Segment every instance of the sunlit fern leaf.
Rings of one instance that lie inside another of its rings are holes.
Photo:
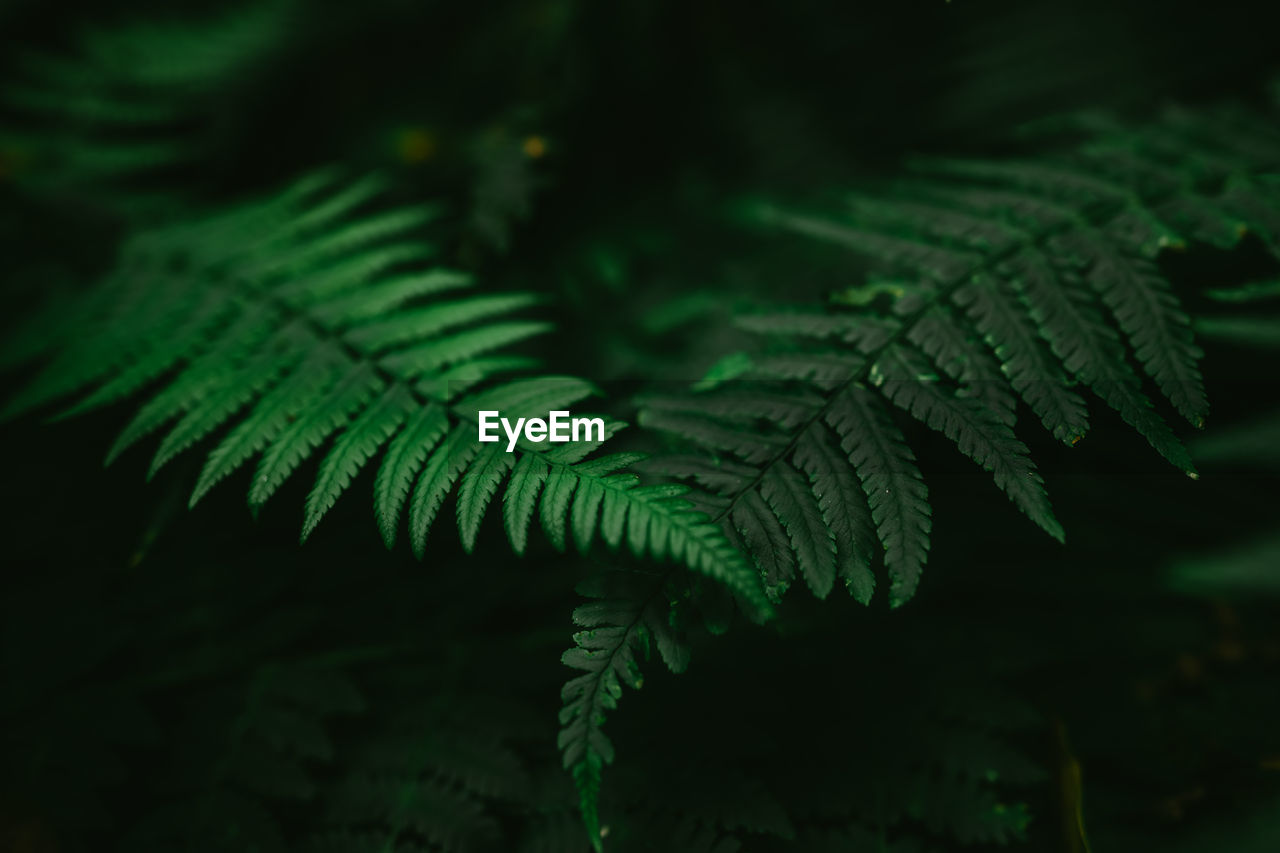
[[[561,728],[558,739],[565,768],[569,770],[579,791],[580,807],[589,840],[597,851],[602,849],[598,805],[602,768],[614,761],[614,747],[602,729],[606,714],[617,707],[624,685],[638,690],[643,682],[639,663],[648,659],[652,646],[673,673],[685,670],[689,653],[678,633],[667,590],[670,575],[644,575],[611,571],[581,583],[578,592],[594,600],[574,610],[574,623],[582,629],[574,635],[575,646],[561,658],[565,664],[584,673],[567,682],[562,690]]]
[[[427,538],[434,520],[455,484],[479,452],[480,448],[475,439],[464,433],[462,429],[454,429],[435,449],[428,458],[413,492],[409,510],[409,521],[412,551],[420,558],[424,557]]]
[[[522,436],[514,446],[500,433],[491,444],[479,441],[480,412],[497,411],[510,422],[567,410],[597,393],[590,383],[568,376],[526,375],[534,362],[507,350],[550,326],[519,315],[537,301],[528,294],[472,294],[469,275],[428,265],[434,249],[419,232],[436,215],[428,206],[379,206],[383,183],[375,177],[351,182],[320,172],[264,199],[141,231],[122,247],[117,267],[85,297],[98,311],[43,318],[54,346],[43,369],[10,401],[4,413],[11,417],[80,394],[61,415],[81,414],[156,389],[108,452],[110,462],[142,438],[168,427],[151,464],[151,473],[205,439],[217,438],[193,489],[190,504],[255,458],[248,503],[255,513],[318,451],[321,458],[302,524],[304,540],[369,462],[381,455],[374,484],[374,511],[384,540],[392,547],[407,509],[411,548],[424,557],[432,524],[453,494],[463,547],[475,549],[483,520],[495,501],[505,503],[505,524],[514,549],[524,551],[531,514],[538,508],[553,545],[563,549],[567,527],[577,548],[585,552],[598,540],[641,558],[672,559],[729,585],[756,617],[766,614],[769,606],[752,568],[718,528],[692,507],[679,484],[642,484],[627,468],[642,457],[636,454],[594,455],[623,424],[604,417],[577,442],[551,444]]]
[[[413,486],[415,476],[422,467],[429,454],[443,436],[449,425],[444,406],[429,404],[418,408],[409,418],[405,426],[393,439],[379,468],[375,485],[375,512],[385,542],[390,549],[397,538],[402,510]]]
[[[153,210],[172,195],[154,179],[197,161],[208,152],[210,105],[289,36],[293,6],[290,0],[264,0],[204,18],[141,21],[83,30],[66,56],[28,52],[13,57],[10,79],[0,97],[15,117],[0,135],[0,153],[6,154],[17,180],[36,187],[80,194],[91,192],[99,203],[105,199],[125,212]]]
[[[366,407],[361,415],[340,435],[330,453],[323,458],[315,485],[307,499],[306,514],[302,534],[303,541],[313,532],[320,519],[333,505],[361,468],[400,428],[416,409],[412,395],[401,385],[395,385],[383,393],[374,404]],[[424,407],[423,411],[431,411],[430,407]],[[393,514],[398,518],[398,511]]]

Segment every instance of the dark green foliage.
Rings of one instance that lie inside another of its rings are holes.
[[[83,30],[73,50],[57,53],[27,49],[6,57],[10,79],[2,95],[4,104],[22,118],[0,132],[0,154],[13,162],[16,179],[48,191],[78,195],[140,216],[175,207],[174,191],[163,179],[207,157],[216,131],[211,114],[222,89],[242,83],[285,38],[294,21],[292,0],[271,0],[228,9],[199,21],[173,19]]]
[[[272,0],[175,10],[123,0],[102,5],[12,3],[0,11],[0,226],[6,281],[0,405],[8,494],[0,720],[0,847],[29,850],[514,851],[553,853],[1167,849],[1271,849],[1276,783],[1275,369],[1280,223],[1273,38],[1257,10],[1176,3],[791,5],[757,17],[699,4],[306,4]],[[477,441],[480,411],[535,418],[563,408],[603,418],[604,436],[566,445]],[[155,448],[147,486],[113,465],[147,439]]]
[[[840,303],[867,306],[855,311],[802,309],[744,315],[742,327],[782,340],[789,348],[760,356],[737,372],[738,388],[706,390],[688,398],[646,400],[642,422],[724,455],[709,463],[675,460],[661,469],[715,491],[776,596],[798,570],[820,598],[829,592],[833,552],[870,555],[864,506],[847,499],[849,474],[828,473],[802,490],[795,474],[810,445],[839,443],[867,493],[891,581],[890,602],[899,605],[915,592],[928,548],[930,513],[925,486],[876,394],[944,436],[983,468],[1021,511],[1058,540],[1064,536],[1026,446],[1015,434],[1015,394],[1055,438],[1073,447],[1086,435],[1088,416],[1081,390],[1091,390],[1181,470],[1196,477],[1191,458],[1146,394],[1130,362],[1137,361],[1175,409],[1195,426],[1203,427],[1207,404],[1190,319],[1154,261],[1166,248],[1197,242],[1230,249],[1248,232],[1274,246],[1274,217],[1280,198],[1264,172],[1276,163],[1275,135],[1261,124],[1174,112],[1162,121],[1134,129],[1089,117],[1067,126],[1078,135],[1061,153],[1010,161],[923,160],[917,166],[922,178],[890,186],[882,196],[853,196],[843,217],[822,218],[766,207],[756,209],[757,220],[854,250],[872,259],[879,274],[909,277],[909,284],[869,284],[840,294]],[[865,598],[870,587],[866,557],[844,574],[855,594]],[[818,508],[838,494],[852,523],[833,526]],[[727,475],[725,457],[736,457],[737,474]],[[1255,343],[1266,333],[1237,333]],[[793,534],[789,550],[779,530]]]
[[[337,661],[321,660],[288,665],[270,664],[258,668],[232,690],[193,698],[179,743],[216,749],[212,756],[185,756],[188,761],[209,766],[209,778],[197,781],[192,791],[169,790],[170,800],[130,833],[130,843],[140,849],[176,848],[213,851],[231,848],[264,851],[289,849],[272,815],[270,803],[282,800],[309,800],[318,787],[308,770],[312,764],[333,760],[333,747],[327,724],[332,715],[360,712],[364,704],[360,692],[333,664],[342,661],[340,654]]]

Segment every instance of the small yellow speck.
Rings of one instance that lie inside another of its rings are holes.
[[[399,133],[395,144],[398,157],[401,161],[411,164],[419,164],[433,157],[437,149],[436,137],[429,131],[422,128],[409,128]]]
[[[16,147],[0,148],[0,182],[15,177],[20,174],[29,163],[31,158],[26,152]]]
[[[525,155],[532,159],[538,159],[545,155],[547,150],[547,144],[544,138],[538,135],[532,135],[524,139],[522,145],[522,149]]]

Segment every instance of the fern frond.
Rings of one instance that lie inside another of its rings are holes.
[[[725,502],[716,518],[737,533],[776,595],[797,571],[807,578],[825,578],[830,573],[829,530],[837,554],[866,553],[866,533],[828,521],[804,542],[783,535],[813,524],[813,505],[847,493],[854,472],[865,488],[891,580],[890,600],[898,605],[913,593],[928,549],[929,507],[919,473],[868,388],[943,435],[985,469],[1019,509],[1052,536],[1063,539],[1040,477],[1016,428],[1019,401],[1062,443],[1075,446],[1088,431],[1088,411],[1078,386],[1091,390],[1167,459],[1194,479],[1196,471],[1180,440],[1144,390],[1135,362],[1173,408],[1195,427],[1203,426],[1208,406],[1190,319],[1156,261],[1160,252],[1195,242],[1232,247],[1251,229],[1273,248],[1280,187],[1266,174],[1280,159],[1275,133],[1252,129],[1234,138],[1187,114],[1175,113],[1136,129],[1109,122],[1085,123],[1062,151],[1022,160],[924,160],[914,164],[919,177],[880,194],[857,194],[837,216],[813,216],[761,205],[753,209],[757,222],[854,250],[873,266],[871,284],[834,296],[828,310],[796,308],[748,313],[737,324],[770,339],[770,348],[737,362],[732,381],[720,379],[683,399],[643,399],[640,423],[672,434],[717,457],[714,465],[676,457],[665,472],[695,482]],[[1259,343],[1276,338],[1267,323],[1222,318],[1198,322],[1197,328]],[[827,426],[835,428],[847,458],[815,460]],[[783,487],[799,465],[813,481],[804,502]],[[818,480],[818,464],[844,469]],[[803,407],[775,402],[795,398]],[[825,595],[825,581],[810,586]]]
[[[755,574],[719,528],[694,509],[680,485],[643,485],[627,470],[639,454],[594,455],[623,424],[610,421],[604,435],[554,446],[521,438],[517,447],[478,441],[479,411],[496,410],[511,420],[565,410],[597,393],[588,382],[566,376],[524,376],[531,362],[504,350],[549,328],[544,322],[513,317],[538,301],[528,294],[471,294],[469,277],[456,271],[420,266],[433,252],[415,233],[435,214],[427,207],[367,208],[378,199],[382,183],[375,178],[349,183],[323,173],[304,178],[282,192],[200,218],[142,231],[123,247],[118,266],[89,298],[101,314],[52,319],[49,335],[66,344],[4,410],[9,417],[82,393],[62,416],[85,413],[159,385],[108,453],[108,463],[140,439],[171,424],[150,465],[152,474],[177,455],[225,428],[199,475],[190,504],[256,457],[248,501],[255,514],[311,456],[324,449],[303,522],[303,540],[385,444],[374,485],[374,510],[387,546],[393,545],[407,507],[413,553],[423,558],[429,532],[446,501],[456,491],[459,532],[465,549],[474,549],[485,514],[507,484],[505,524],[514,549],[523,552],[535,507],[554,546],[564,549],[566,525],[576,547],[585,553],[598,535],[611,550],[625,546],[634,556],[679,562],[731,586],[753,614],[764,615],[769,607]]]
[[[682,672],[688,663],[688,651],[678,635],[667,592],[668,575],[646,576],[613,571],[582,582],[578,592],[595,600],[576,608],[573,615],[574,623],[583,629],[574,635],[575,646],[561,658],[565,664],[584,673],[567,682],[562,690],[561,730],[558,739],[565,768],[570,771],[579,792],[581,813],[594,850],[602,850],[598,803],[602,769],[614,760],[614,746],[601,729],[607,713],[616,708],[624,685],[638,690],[643,682],[639,662],[648,659],[652,646],[672,672]]]

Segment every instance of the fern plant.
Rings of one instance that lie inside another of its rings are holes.
[[[1006,4],[883,4],[727,20],[669,4],[627,4],[618,15],[558,1],[504,10],[402,3],[313,6],[260,0],[183,14],[127,2],[107,10],[21,0],[0,12],[0,212],[14,281],[44,292],[97,268],[108,273],[0,343],[0,365],[20,388],[0,395],[12,479],[5,635],[0,845],[104,849],[661,851],[930,850],[1048,841],[1087,851],[1084,802],[1100,848],[1213,846],[1182,815],[1229,799],[1232,816],[1274,807],[1274,635],[1275,537],[1267,535],[1269,481],[1224,483],[1221,472],[1275,460],[1273,423],[1180,444],[1207,417],[1206,383],[1271,369],[1259,352],[1280,340],[1264,301],[1277,293],[1280,134],[1242,109],[1173,111],[1138,126],[1094,114],[1032,125],[984,159],[915,159],[904,176],[825,203],[802,194],[884,172],[884,157],[941,139],[970,154],[1042,103],[1116,105],[1221,91],[1236,98],[1276,62],[1258,19],[1175,4],[1011,11]],[[1016,526],[961,571],[939,565],[934,593],[906,609],[949,525],[995,534],[994,494],[934,487],[933,451],[958,446],[1052,540],[1065,538],[1044,487],[1056,458],[1128,453],[1135,432],[1199,485],[1172,474],[1159,494],[1089,476],[1053,483],[1055,498],[1097,503],[1067,552]],[[637,430],[612,419],[600,440],[570,447],[476,442],[479,411],[527,417],[600,403],[595,381],[679,375],[728,353],[689,391],[644,394]],[[80,477],[117,414],[125,425],[108,463],[150,444],[163,492],[118,471]],[[390,181],[323,173],[235,205],[322,160],[385,167]],[[260,524],[230,525],[205,496],[235,477]],[[376,529],[336,529],[336,501],[351,490],[371,492]],[[776,201],[751,207],[754,234],[712,213],[744,189]],[[1263,387],[1230,397],[1214,387],[1215,421],[1244,419]],[[442,199],[458,215],[438,239],[434,213],[396,199]],[[429,534],[451,512],[470,565]],[[774,628],[709,641],[738,621],[738,608]],[[298,507],[307,550],[275,550]],[[397,553],[353,574],[374,534]],[[1218,847],[1272,837],[1239,820]],[[129,529],[152,495],[163,502],[139,540]],[[1100,402],[1131,427],[1099,438]],[[45,430],[26,414],[95,415]],[[597,562],[574,602],[564,574]],[[1214,289],[1192,293],[1200,263],[1214,264]],[[544,705],[569,672],[558,725]],[[550,337],[545,300],[572,334]],[[433,571],[398,571],[411,552]]]
[[[497,410],[509,417],[543,415],[593,395],[591,384],[568,376],[526,375],[535,362],[505,349],[550,329],[546,322],[512,316],[539,300],[529,293],[470,294],[470,277],[453,270],[424,266],[434,249],[412,235],[435,214],[421,204],[362,211],[383,189],[377,177],[345,184],[325,172],[309,176],[263,201],[251,201],[207,217],[142,231],[125,245],[116,267],[70,316],[59,305],[12,348],[24,358],[43,348],[55,351],[49,363],[4,409],[8,418],[92,388],[58,417],[75,415],[119,401],[154,383],[161,387],[128,424],[107,454],[108,464],[136,442],[171,423],[152,460],[150,474],[225,425],[231,427],[208,455],[190,498],[191,506],[242,465],[259,456],[248,499],[255,514],[316,449],[332,438],[307,501],[302,533],[304,541],[362,468],[385,447],[374,488],[375,515],[387,547],[393,547],[406,506],[413,552],[424,557],[428,533],[446,498],[457,487],[457,522],[465,549],[473,549],[487,508],[505,480],[504,524],[514,550],[523,552],[535,511],[552,545],[563,551],[569,536],[584,553],[598,534],[614,550],[625,542],[633,555],[679,561],[730,586],[759,617],[770,610],[752,570],[724,536],[682,497],[687,488],[672,484],[640,485],[636,475],[623,470],[642,456],[623,452],[589,458],[604,439],[545,447],[522,438],[519,453],[477,441],[478,411]],[[624,425],[611,422],[605,440]]]
[[[1033,460],[1014,429],[1023,406],[1061,443],[1074,448],[1088,432],[1087,390],[1109,406],[1170,462],[1195,479],[1191,457],[1143,387],[1134,360],[1187,422],[1202,428],[1208,407],[1190,320],[1157,263],[1161,252],[1196,242],[1229,249],[1251,232],[1276,251],[1280,187],[1268,175],[1280,148],[1269,128],[1236,115],[1174,113],[1135,129],[1090,115],[1068,122],[1069,145],[1019,161],[925,160],[912,164],[919,176],[878,193],[851,195],[840,218],[795,213],[775,206],[754,206],[752,221],[847,247],[872,260],[876,273],[866,284],[833,295],[826,307],[791,307],[741,315],[738,325],[768,338],[771,349],[727,356],[691,392],[642,395],[640,424],[671,435],[688,448],[642,461],[643,469],[695,483],[694,501],[754,563],[775,603],[799,575],[818,598],[827,598],[839,578],[856,600],[868,604],[875,588],[874,566],[881,560],[890,578],[889,603],[896,608],[914,595],[928,554],[932,512],[924,479],[891,411],[894,406],[944,436],[989,473],[1018,509],[1057,540],[1065,539]],[[579,788],[589,836],[600,850],[598,807],[601,768],[613,761],[614,747],[599,728],[626,686],[640,688],[640,664],[654,645],[671,671],[682,672],[688,659],[677,639],[677,575],[670,572],[636,580],[617,579],[584,590],[593,600],[573,613],[580,630],[563,662],[580,671],[563,689],[561,747]]]
[[[760,223],[840,245],[871,259],[877,272],[866,285],[835,294],[826,309],[790,308],[742,315],[738,325],[769,337],[773,348],[735,359],[698,393],[647,396],[640,423],[687,440],[711,455],[675,455],[649,462],[651,467],[701,485],[716,519],[755,559],[775,599],[799,574],[817,597],[825,597],[839,577],[862,602],[872,596],[872,561],[883,554],[892,606],[901,605],[915,592],[929,551],[930,507],[923,477],[889,410],[894,407],[942,434],[990,474],[1016,507],[1057,540],[1064,537],[1034,463],[1014,429],[1024,406],[1057,440],[1074,447],[1088,430],[1087,390],[1113,409],[1167,459],[1194,479],[1195,465],[1141,383],[1135,361],[1178,413],[1201,428],[1208,408],[1189,317],[1158,265],[1160,253],[1195,241],[1227,249],[1251,232],[1275,249],[1280,188],[1268,175],[1278,149],[1270,129],[1238,119],[1175,113],[1147,126],[1129,128],[1091,117],[1070,123],[1071,145],[1022,160],[923,160],[912,164],[918,176],[877,193],[850,195],[841,214],[823,217],[760,204],[752,213]]]

